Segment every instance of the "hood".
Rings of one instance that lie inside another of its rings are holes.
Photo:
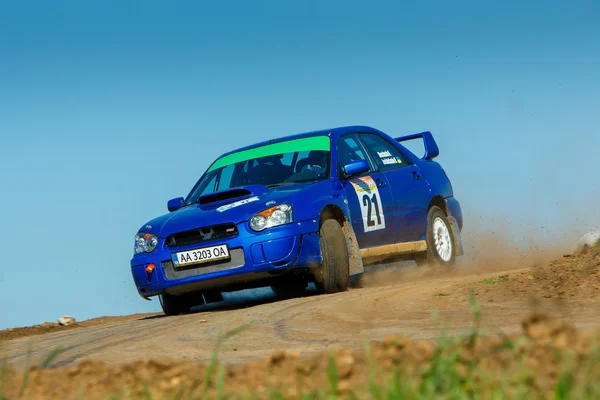
[[[247,220],[254,214],[265,209],[284,202],[289,202],[293,204],[297,204],[303,193],[308,188],[324,182],[315,182],[299,183],[268,188],[260,185],[250,185],[214,193],[200,197],[199,201],[176,211],[163,215],[152,220],[139,229],[140,231],[149,232],[163,238],[174,233],[217,224],[228,223],[238,224]]]

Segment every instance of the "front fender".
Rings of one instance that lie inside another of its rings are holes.
[[[364,268],[357,239],[351,223],[351,218],[348,201],[345,190],[339,180],[335,179],[328,181],[319,183],[300,193],[293,199],[294,209],[294,220],[314,220],[321,221],[325,211],[331,208],[335,209],[334,215],[337,219],[346,221],[341,225],[344,232],[350,256],[350,275],[355,275],[364,272]]]
[[[337,197],[332,197],[328,203],[322,205],[319,217],[320,221],[324,213],[329,213],[332,208],[337,209],[337,213],[341,212],[344,221],[342,224],[342,229],[344,233],[349,254],[350,272],[349,270],[350,276],[363,273],[365,270],[358,243],[351,221],[349,210],[348,201],[344,194]],[[339,214],[335,216],[339,219],[340,215]]]

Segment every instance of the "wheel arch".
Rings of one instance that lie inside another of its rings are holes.
[[[464,254],[464,252],[461,234],[461,225],[459,221],[452,214],[449,209],[447,199],[440,195],[436,195],[431,198],[429,203],[426,216],[428,215],[430,210],[433,206],[439,207],[446,216],[448,218],[454,238],[456,247],[456,255],[459,256]],[[425,232],[427,232],[427,216],[425,222]]]
[[[325,220],[330,219],[335,219],[342,225],[350,220],[349,219],[344,211],[336,204],[328,204],[323,207],[319,215],[319,228]]]
[[[447,204],[444,197],[440,195],[436,195],[434,196],[433,196],[429,203],[427,211],[429,211],[433,206],[437,206],[438,207],[444,212],[446,216],[450,216],[449,215]]]

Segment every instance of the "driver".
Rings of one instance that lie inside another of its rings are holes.
[[[318,176],[320,176],[326,172],[327,158],[327,151],[320,151],[314,150],[309,153],[308,157],[309,161],[302,169],[302,171],[309,171],[313,173]]]

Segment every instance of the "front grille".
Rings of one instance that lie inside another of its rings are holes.
[[[228,238],[233,237],[238,235],[238,230],[235,224],[231,223],[223,224],[204,227],[177,233],[170,235],[166,238],[166,244],[168,247],[183,246],[200,243],[205,241]]]

